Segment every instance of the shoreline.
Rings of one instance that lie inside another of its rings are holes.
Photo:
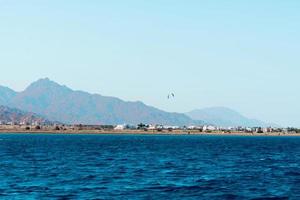
[[[113,131],[97,130],[74,130],[72,131],[68,130],[64,131],[62,130],[58,131],[50,130],[2,130],[4,129],[0,130],[0,135],[3,134],[51,134],[60,135],[58,134],[65,135],[80,135],[84,134],[89,135],[175,135],[173,136],[178,135],[178,136],[183,135],[190,135],[217,136],[246,136],[250,137],[257,136],[276,136],[280,137],[293,136],[300,136],[300,134],[294,133],[261,133],[257,133],[235,132],[230,133],[218,132],[206,132],[184,131],[149,131],[127,130],[119,131],[111,130]]]

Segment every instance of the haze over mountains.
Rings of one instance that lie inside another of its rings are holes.
[[[124,124],[122,123],[133,124],[143,123],[152,124],[179,125],[196,125],[211,124],[221,126],[270,126],[258,120],[249,119],[230,109],[222,107],[208,108],[210,109],[195,110],[185,114],[168,112],[146,105],[139,101],[136,102],[124,101],[118,98],[104,96],[97,94],[92,94],[81,91],[76,91],[45,78],[37,81],[33,83],[22,92],[15,92],[9,88],[0,86],[0,105],[16,108],[28,112],[32,112],[44,117],[51,121],[55,121],[70,124]]]
[[[9,104],[9,103],[17,94],[17,93],[9,88],[1,86],[0,87],[0,105],[5,105]]]
[[[266,123],[259,120],[254,119],[250,119],[231,109],[224,107],[210,107],[212,108],[199,109],[186,113],[187,115],[188,116],[195,120],[200,119],[211,124],[213,124],[224,127],[235,127],[239,126],[250,127],[264,127],[273,126],[278,127],[278,125]]]
[[[33,83],[23,91],[19,93],[4,87],[0,87],[0,104],[36,113],[46,117],[52,121],[57,121],[70,124],[120,124],[124,123],[135,124],[141,123],[177,125],[201,124],[202,122],[193,120],[184,114],[166,112],[147,105],[141,102],[127,102],[114,97],[108,97],[95,94],[91,94],[81,91],[75,91],[65,86],[55,83],[47,78],[45,79],[41,79]]]

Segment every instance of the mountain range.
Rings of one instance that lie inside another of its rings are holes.
[[[278,125],[264,122],[256,119],[251,119],[244,116],[236,111],[229,108],[223,107],[209,107],[211,108],[198,109],[191,111],[185,114],[195,120],[200,119],[208,123],[224,127],[235,127],[239,126],[248,127],[267,127],[271,126],[274,127],[278,127]]]
[[[198,125],[209,124],[226,127],[231,126],[269,126],[271,125],[258,120],[248,118],[231,109],[223,107],[216,107],[203,109],[199,109],[183,114],[184,113],[167,112],[145,104],[139,101],[134,102],[130,101],[125,101],[115,97],[109,97],[98,94],[92,94],[82,91],[73,90],[65,86],[45,78],[32,83],[24,91],[18,92],[6,87],[0,86],[0,105],[19,109],[17,113],[22,110],[22,112],[37,113],[37,115],[42,116],[50,121],[59,122],[69,124],[91,124],[95,125],[108,124],[136,124],[140,123],[153,124],[178,125]]]
[[[1,124],[14,123],[20,124],[21,123],[27,124],[27,123],[31,124],[35,123],[40,124],[51,124],[51,122],[46,119],[45,118],[38,115],[30,112],[26,112],[18,109],[6,107],[7,106],[0,106],[0,122]]]
[[[135,102],[126,101],[113,97],[109,97],[96,94],[91,94],[81,91],[76,91],[45,78],[46,79],[41,79],[33,83],[22,92],[16,92],[6,87],[0,87],[0,105],[3,105],[23,110],[29,112],[33,112],[45,117],[52,121],[58,121],[63,123],[72,124],[121,124],[125,123],[132,124],[144,123],[153,124],[184,125],[197,124],[201,124],[204,122],[197,120],[193,120],[184,114],[166,112],[147,105],[139,101]]]

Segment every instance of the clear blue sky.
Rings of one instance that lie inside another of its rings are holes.
[[[130,101],[141,100],[148,104],[169,111],[185,112],[193,109],[214,106],[226,106],[235,109],[248,116],[283,125],[300,126],[300,78],[300,0],[254,0],[250,1],[232,0],[188,0],[184,1],[166,0],[128,0],[90,1],[78,0],[0,0],[0,85],[8,86],[18,91],[22,90],[31,82],[40,78],[46,77],[75,89],[117,97]],[[169,92],[177,94],[174,100],[168,101],[166,97]]]

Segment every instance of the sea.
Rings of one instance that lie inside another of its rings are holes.
[[[28,134],[0,134],[0,199],[141,199],[210,199],[300,199],[300,137],[213,136],[197,135],[129,135],[124,134],[112,135],[90,135]]]

